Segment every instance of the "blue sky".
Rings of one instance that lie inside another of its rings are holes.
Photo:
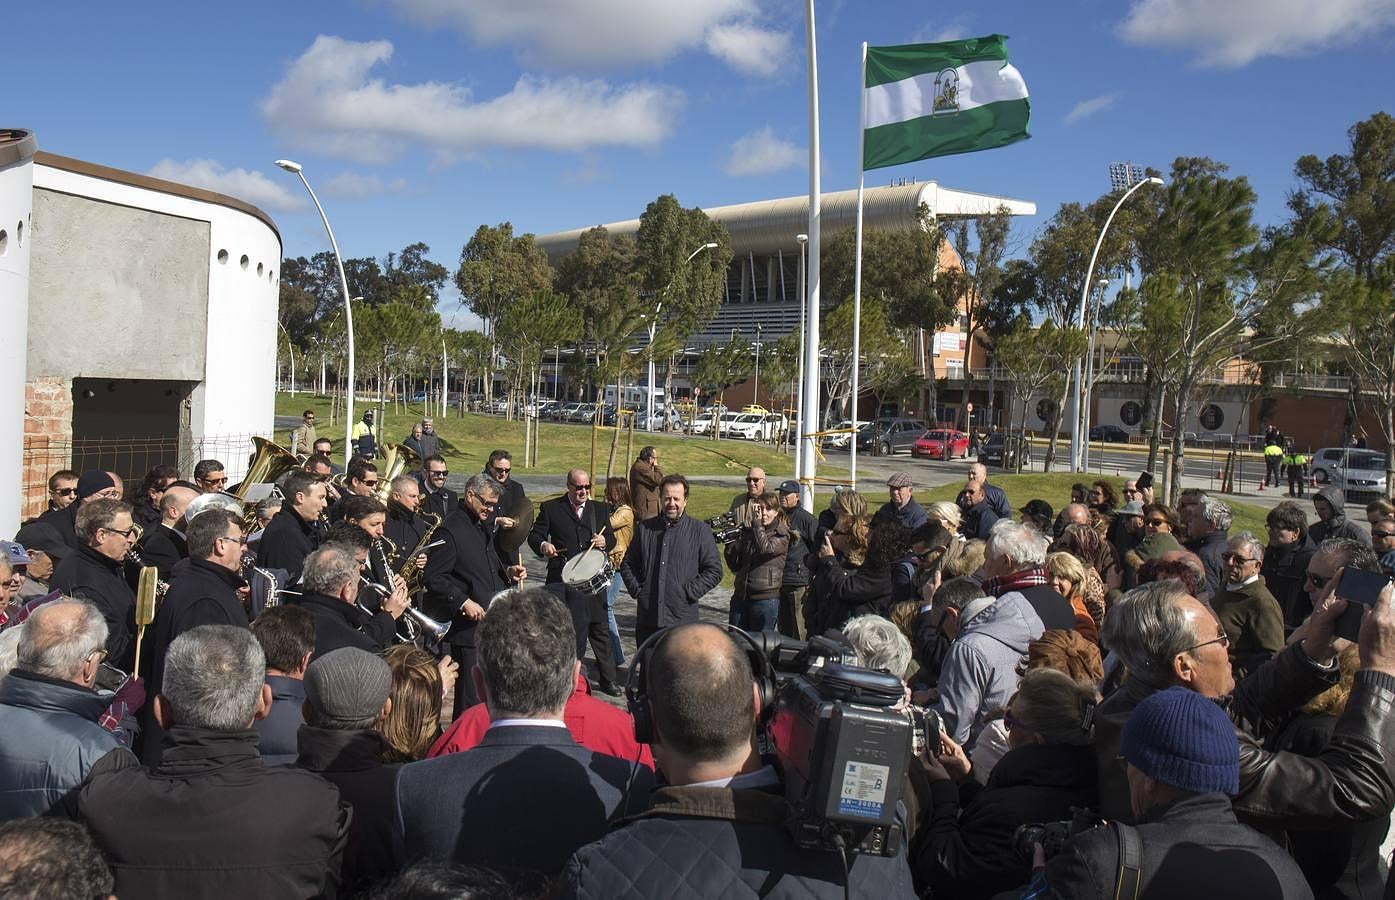
[[[291,3],[91,5],[56,1],[9,8],[4,125],[34,128],[41,149],[221,190],[259,205],[276,217],[288,256],[313,254],[327,242],[297,180],[271,165],[279,157],[298,159],[324,202],[345,256],[378,256],[420,239],[453,271],[462,245],[479,224],[512,220],[517,230],[544,232],[634,217],[659,193],[674,193],[684,205],[715,205],[807,192],[804,4],[787,0],[365,0]],[[1107,163],[1126,159],[1164,169],[1178,155],[1209,155],[1249,177],[1259,193],[1259,220],[1280,222],[1297,156],[1343,152],[1349,125],[1392,106],[1394,0],[1074,0],[940,4],[821,0],[817,3],[824,190],[856,186],[859,43],[892,44],[1002,33],[1032,95],[1032,139],[1006,148],[869,172],[869,186],[909,177],[1037,202],[1039,215],[1017,225],[1022,248],[1062,201],[1090,201],[1108,188]],[[465,327],[455,296],[448,296],[441,312]]]

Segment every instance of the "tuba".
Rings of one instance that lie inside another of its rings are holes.
[[[379,472],[379,484],[374,495],[380,502],[386,504],[391,494],[391,484],[394,479],[411,469],[420,465],[421,461],[417,453],[405,445],[388,443],[384,445],[386,450],[384,462]]]
[[[255,435],[252,439],[255,451],[246,475],[239,484],[230,489],[230,495],[238,504],[237,514],[242,517],[243,532],[251,533],[257,526],[256,504],[245,505],[246,492],[254,485],[273,482],[287,472],[298,467],[300,463],[295,455],[269,440]]]

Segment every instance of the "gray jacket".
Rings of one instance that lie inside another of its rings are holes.
[[[1017,667],[1027,651],[1027,644],[1041,635],[1045,628],[1041,620],[1021,592],[1011,591],[961,623],[959,636],[947,651],[938,682],[939,693],[936,708],[943,720],[945,732],[958,743],[965,744],[975,739],[987,714],[1006,705],[1019,681]]]
[[[1323,540],[1331,538],[1342,538],[1354,540],[1369,546],[1372,544],[1369,532],[1361,525],[1348,519],[1345,514],[1345,494],[1341,488],[1329,485],[1316,493],[1315,498],[1322,498],[1331,506],[1334,516],[1326,522],[1319,521],[1309,526],[1309,535],[1315,544],[1321,544]]]
[[[77,792],[92,766],[110,751],[120,746],[116,737],[96,723],[112,699],[77,685],[19,670],[12,670],[0,685],[0,760],[0,821],[55,813],[67,816],[76,810]]]
[[[671,522],[661,514],[638,524],[620,571],[628,591],[636,600],[638,624],[655,628],[698,621],[698,600],[721,582],[722,565],[712,532],[705,524],[687,515]]]

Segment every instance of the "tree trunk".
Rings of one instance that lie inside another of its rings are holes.
[[[1147,463],[1145,470],[1150,473],[1156,470],[1160,446],[1161,436],[1160,432],[1167,385],[1160,379],[1154,377],[1150,374],[1145,390],[1145,413],[1149,435]]]
[[[1175,498],[1181,493],[1185,459],[1185,427],[1188,421],[1187,404],[1186,400],[1194,388],[1195,376],[1188,376],[1179,384],[1176,397],[1177,405],[1171,442],[1172,458],[1170,462],[1171,476],[1171,495],[1164,501],[1171,506],[1176,506]]]
[[[1043,472],[1050,472],[1056,455],[1059,439],[1061,421],[1070,391],[1069,378],[1062,390],[1061,397],[1056,406],[1051,419],[1049,444],[1044,459]]]
[[[615,462],[618,451],[620,434],[623,418],[623,405],[621,401],[621,387],[618,373],[615,384],[616,388],[616,423],[613,432],[606,472],[606,479],[610,478],[614,471]],[[604,491],[598,492],[603,496]]]

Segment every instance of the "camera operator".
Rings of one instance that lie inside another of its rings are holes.
[[[1313,896],[1295,861],[1268,837],[1237,821],[1230,799],[1240,789],[1240,761],[1231,723],[1218,705],[1195,691],[1175,686],[1153,694],[1138,705],[1124,727],[1120,750],[1128,782],[1131,808],[1139,826],[1113,824],[1074,835],[1032,884],[1030,897],[1134,897],[1144,900],[1189,897],[1309,898]]]
[[[1230,715],[1239,744],[1240,776],[1234,811],[1243,819],[1270,829],[1317,821],[1350,822],[1387,814],[1395,798],[1395,756],[1384,749],[1395,744],[1395,614],[1389,585],[1360,624],[1361,669],[1355,676],[1350,698],[1325,750],[1315,757],[1263,750],[1261,743],[1276,722],[1337,681],[1337,653],[1345,643],[1332,632],[1348,603],[1336,594],[1337,576],[1327,580],[1310,619],[1296,632],[1291,644],[1236,685],[1227,654],[1228,639],[1214,612],[1191,596],[1178,581],[1153,582],[1132,590],[1109,612],[1102,635],[1105,646],[1117,655],[1130,673],[1125,683],[1101,704],[1096,718],[1096,742],[1100,781],[1100,814],[1111,820],[1132,821],[1128,790],[1115,763],[1123,723],[1146,697],[1173,686],[1182,686],[1216,702]],[[1372,562],[1369,548],[1362,559],[1351,559],[1358,566]],[[1332,549],[1354,542],[1332,541]]]
[[[738,538],[725,546],[724,557],[735,577],[735,588],[730,605],[729,620],[733,626],[756,632],[776,630],[780,592],[791,537],[778,496],[774,491],[766,491],[756,498],[752,521],[743,528]]]
[[[1028,670],[1006,708],[1009,751],[997,762],[989,785],[975,792],[965,792],[962,812],[960,783],[970,784],[971,765],[960,746],[945,737],[942,752],[918,757],[930,786],[910,853],[917,887],[935,897],[977,900],[1025,883],[1030,878],[1032,857],[1015,847],[1014,832],[1020,824],[1069,819],[1073,807],[1092,808],[1095,799],[1096,778],[1091,726],[1096,700],[1094,687],[1053,669]]]
[[[651,810],[575,853],[566,870],[563,898],[645,899],[673,894],[675,876],[682,879],[685,896],[737,899],[758,897],[844,898],[915,898],[904,852],[889,857],[867,854],[850,856],[846,874],[838,853],[800,848],[786,826],[792,812],[776,769],[761,762],[755,743],[759,715],[758,690],[749,658],[723,629],[707,624],[688,624],[669,629],[654,647],[646,669],[643,703],[652,717],[654,757],[670,785],[654,792]]]

